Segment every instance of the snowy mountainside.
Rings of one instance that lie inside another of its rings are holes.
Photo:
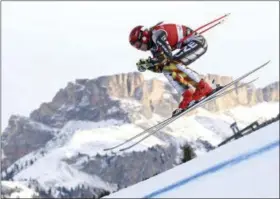
[[[1,181],[1,198],[37,198],[39,195],[40,194],[36,192],[31,188],[29,188],[27,184],[25,182],[9,181]]]
[[[150,119],[140,115],[133,124],[125,121],[111,119],[97,122],[83,121],[70,121],[50,140],[42,147],[22,157],[9,167],[7,171],[13,170],[16,166],[20,168],[13,177],[14,180],[22,181],[28,179],[36,179],[41,186],[46,190],[50,190],[54,197],[58,197],[62,195],[59,191],[59,187],[63,187],[68,190],[74,189],[81,185],[95,189],[91,194],[98,192],[101,194],[105,191],[112,192],[143,180],[173,167],[178,163],[178,156],[180,155],[179,146],[187,143],[193,147],[197,155],[204,154],[207,150],[206,146],[200,141],[205,141],[215,146],[228,136],[233,135],[229,125],[236,121],[245,125],[257,120],[269,119],[279,113],[279,103],[262,103],[251,107],[241,106],[216,113],[212,113],[204,109],[200,108],[192,115],[188,116],[184,116],[173,123],[142,143],[126,152],[115,155],[109,153],[105,153],[102,149],[119,143],[141,131],[161,121],[166,118],[156,114]],[[126,109],[134,108],[141,106],[137,101],[123,100],[122,107]],[[32,163],[26,165],[26,161]],[[144,161],[146,166],[142,166]]]
[[[2,169],[7,168],[7,165],[10,165],[20,158],[33,152],[40,149],[59,132],[60,129],[54,128],[44,124],[35,121],[27,117],[15,115],[10,118],[9,122],[9,126],[5,129],[1,136],[1,140],[2,156],[1,165]]]

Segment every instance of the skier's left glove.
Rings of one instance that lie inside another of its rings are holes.
[[[151,59],[149,58],[147,59],[141,59],[136,63],[138,71],[143,72],[150,68],[151,67],[153,67],[153,63],[151,63]]]

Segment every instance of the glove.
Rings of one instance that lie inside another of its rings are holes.
[[[141,72],[142,72],[146,71],[149,67],[153,67],[153,65],[150,61],[150,58],[146,59],[141,59],[136,63],[138,71]]]

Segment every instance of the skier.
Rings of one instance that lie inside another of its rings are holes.
[[[194,71],[187,67],[188,66],[203,55],[207,50],[208,45],[204,37],[201,35],[195,32],[190,28],[184,25],[172,24],[162,24],[162,22],[150,28],[146,28],[141,25],[137,26],[130,31],[129,40],[130,44],[137,49],[143,51],[150,51],[153,57],[149,57],[148,59],[141,59],[136,64],[139,71],[142,72],[148,70],[159,73],[163,73],[177,91],[183,98],[178,107],[172,114],[173,115],[179,114],[193,102],[198,100],[210,94],[213,90],[209,84]],[[173,55],[172,52],[177,49],[179,49],[179,51]],[[192,34],[191,38],[185,38],[186,36]],[[193,86],[195,90],[192,89]]]

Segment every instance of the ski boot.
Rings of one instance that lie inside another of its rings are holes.
[[[172,117],[178,115],[184,111],[189,105],[193,100],[193,97],[192,97],[194,93],[194,91],[193,90],[189,88],[190,89],[188,89],[182,94],[183,98],[184,99],[180,102],[179,107],[178,109],[177,107],[177,109],[173,111],[172,116]]]
[[[193,100],[198,101],[202,99],[204,97],[206,97],[213,93],[214,90],[213,89],[207,82],[202,79],[201,79],[197,86],[195,91],[192,96]]]
[[[214,90],[212,88],[207,82],[202,79],[198,84],[195,91],[194,92],[190,89],[187,89],[183,94],[183,99],[179,106],[179,108],[174,111],[173,110],[172,117],[180,114],[189,107],[194,104],[200,100],[204,97],[206,97],[212,94]]]

